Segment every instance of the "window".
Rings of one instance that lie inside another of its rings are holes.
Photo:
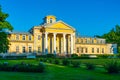
[[[25,47],[22,47],[22,52],[25,53],[26,52]]]
[[[77,39],[77,43],[79,43],[79,39]]]
[[[85,53],[88,53],[88,49],[86,47],[85,49]]]
[[[81,53],[83,53],[83,48],[81,48]]]
[[[16,46],[16,53],[19,53],[19,46]]]
[[[85,39],[85,43],[87,43],[87,39]]]
[[[94,39],[92,39],[92,43],[94,43]]]
[[[32,47],[30,45],[29,47],[29,53],[33,52],[32,51]]]
[[[52,18],[50,18],[50,23],[52,23]]]
[[[79,47],[77,47],[77,53],[79,53]]]
[[[30,34],[29,36],[29,40],[32,40],[32,36]]]
[[[97,53],[99,53],[99,48],[97,48]]]
[[[92,48],[92,53],[94,53],[94,48]]]
[[[40,47],[38,47],[38,53],[40,53]]]
[[[40,40],[40,35],[38,35],[38,40]]]
[[[16,38],[16,40],[19,40],[19,35],[17,33]]]
[[[81,39],[81,43],[83,43],[83,39]]]
[[[22,35],[22,40],[26,40],[26,35]]]
[[[104,53],[104,48],[102,48],[102,53]]]

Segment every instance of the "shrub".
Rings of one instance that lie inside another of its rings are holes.
[[[75,67],[79,67],[80,65],[80,61],[71,61],[72,66]]]
[[[27,64],[23,62],[21,64],[17,64],[13,65],[14,66],[4,64],[0,64],[0,71],[11,71],[24,72],[40,72],[40,73],[45,71],[45,65],[41,62],[37,65]]]
[[[47,58],[43,58],[43,62],[47,62]]]
[[[62,62],[63,66],[64,64],[65,66],[70,64],[70,61],[67,59],[63,59]]]
[[[111,61],[105,64],[104,66],[108,73],[118,73],[120,70],[120,66],[118,62],[119,61],[114,60],[116,61],[112,60],[114,61]]]
[[[54,54],[47,54],[46,56],[49,58],[54,58]]]
[[[77,58],[79,56],[76,54],[71,54],[71,58]]]
[[[114,55],[108,54],[103,54],[101,55],[97,55],[99,59],[100,58],[108,58]]]
[[[87,70],[94,70],[95,69],[95,65],[92,63],[86,63],[86,66]]]
[[[59,64],[61,62],[57,59],[55,59],[54,62],[55,64]]]
[[[52,59],[50,57],[48,60],[49,63],[52,63]]]
[[[36,72],[44,72],[45,70],[45,64],[41,62],[40,62],[38,66],[36,66]]]

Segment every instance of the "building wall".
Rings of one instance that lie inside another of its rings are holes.
[[[22,47],[25,47],[25,53],[29,53],[29,47],[31,47],[31,51],[33,52],[34,48],[33,49],[34,44],[33,46],[34,36],[32,35],[26,34],[19,34],[15,33],[17,34],[10,34],[9,37],[10,44],[9,47],[9,51],[8,49],[9,53],[16,53],[16,46],[17,47],[19,47],[19,51],[17,53],[24,53],[22,51]],[[22,36],[25,35],[26,37],[24,41],[22,38]],[[31,40],[29,40],[29,36],[31,36]],[[19,35],[19,37],[17,40],[17,35]]]

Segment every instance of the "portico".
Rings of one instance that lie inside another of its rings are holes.
[[[44,45],[45,49],[44,47],[45,51],[44,49],[45,53],[46,54],[47,54],[51,53],[56,55],[57,54],[64,54],[65,55],[74,53],[73,52],[74,47],[73,49],[74,46],[73,45],[74,40],[73,42],[74,39],[72,38],[74,38],[72,32],[71,34],[69,33],[62,32],[64,33],[57,32],[53,33],[49,32],[46,32],[44,33],[45,37],[44,39],[41,39],[46,41],[43,41],[45,46]]]

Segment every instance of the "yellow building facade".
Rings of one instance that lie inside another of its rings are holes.
[[[10,32],[10,33],[8,37],[10,42],[10,44],[8,52],[11,53],[18,53],[16,54],[27,53],[25,54],[29,53],[46,54],[51,54],[64,55],[71,54],[75,53],[80,55],[81,54],[112,54],[113,52],[112,48],[112,44],[106,44],[105,39],[96,38],[86,37],[76,36],[76,29],[71,26],[60,20],[58,21],[56,21],[56,17],[52,15],[49,15],[45,17],[43,23],[40,25],[32,27],[28,32],[14,32],[16,31]]]

